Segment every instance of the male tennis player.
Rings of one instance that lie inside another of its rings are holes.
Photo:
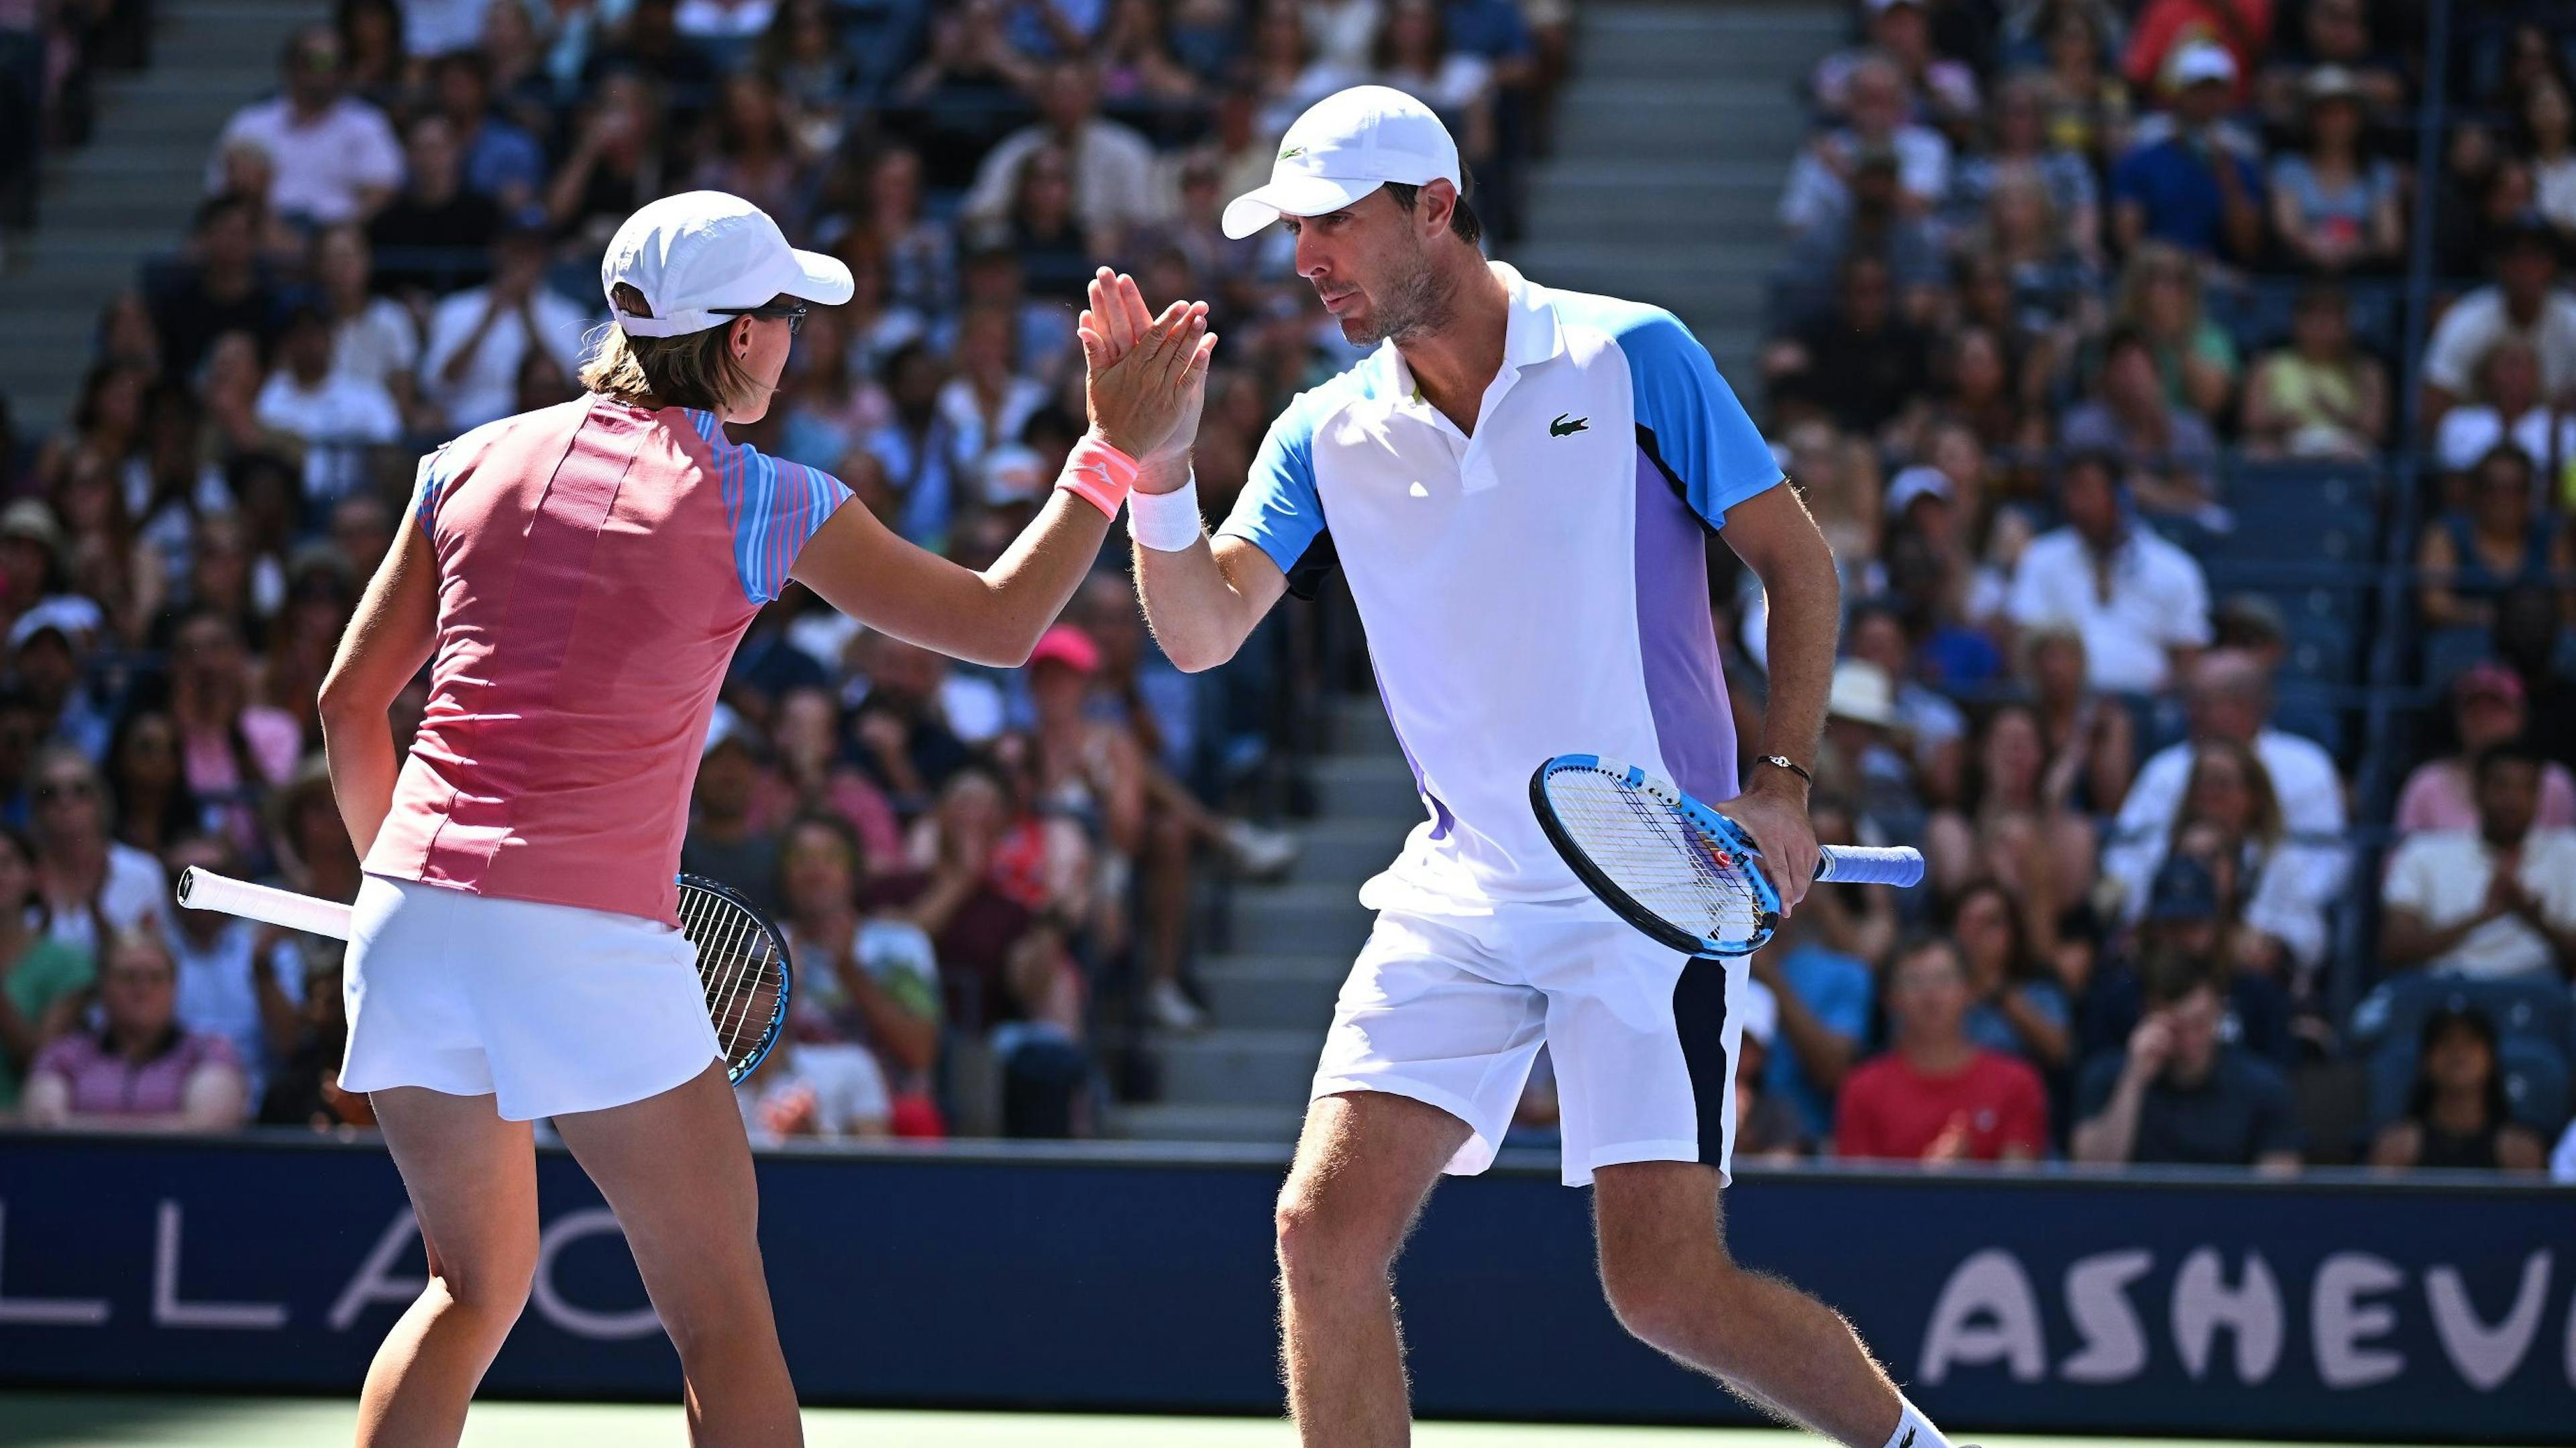
[[[1453,140],[1428,108],[1391,88],[1358,87],[1320,101],[1287,131],[1270,183],[1232,202],[1223,224],[1237,238],[1279,219],[1296,234],[1295,264],[1352,341],[1380,343],[1370,359],[1295,400],[1271,428],[1233,515],[1206,541],[1178,441],[1149,462],[1130,507],[1143,598],[1164,648],[1186,670],[1226,660],[1285,590],[1307,595],[1337,561],[1359,606],[1383,694],[1430,816],[1362,895],[1379,919],[1342,992],[1277,1220],[1288,1392],[1304,1442],[1345,1448],[1405,1443],[1410,1410],[1388,1280],[1393,1256],[1437,1176],[1489,1166],[1542,1041],[1559,1079],[1565,1182],[1594,1185],[1603,1285],[1632,1333],[1774,1412],[1857,1448],[1942,1448],[1943,1438],[1899,1394],[1838,1315],[1783,1283],[1736,1268],[1722,1244],[1717,1193],[1727,1174],[1744,963],[1688,965],[1595,903],[1541,834],[1527,792],[1536,765],[1559,752],[1594,752],[1642,764],[1728,812],[1756,838],[1784,902],[1800,899],[1818,856],[1804,801],[1833,666],[1838,594],[1829,548],[1705,351],[1669,312],[1630,302],[1547,290],[1480,256]],[[1758,763],[1742,791],[1710,612],[1703,542],[1717,530],[1768,588],[1770,690]],[[1112,350],[1146,322],[1138,303],[1113,324]]]
[[[341,1084],[369,1094],[423,1229],[431,1279],[376,1355],[360,1402],[360,1445],[455,1444],[473,1390],[527,1299],[539,1240],[530,1120],[549,1116],[615,1211],[684,1369],[691,1436],[699,1444],[790,1445],[801,1433],[762,1275],[751,1159],[689,945],[675,926],[675,875],[696,767],[728,660],[758,609],[793,578],[860,620],[928,647],[1005,667],[1020,663],[1084,578],[1142,455],[1197,413],[1210,348],[1202,306],[1175,304],[1113,359],[1085,317],[1091,427],[1039,517],[990,570],[971,573],[894,537],[836,479],[729,441],[722,426],[764,416],[808,303],[843,304],[854,284],[840,261],[791,249],[770,217],[735,196],[696,191],[652,202],[625,222],[602,261],[602,283],[615,317],[582,373],[588,397],[480,427],[423,460],[411,519],[372,580],[321,692],[321,715],[335,796],[365,864],[345,981],[350,1031]],[[393,698],[434,652],[431,700],[406,763],[385,726]],[[1130,280],[1109,278],[1097,294],[1143,309]]]

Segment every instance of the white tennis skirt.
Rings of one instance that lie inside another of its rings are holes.
[[[349,1028],[340,1085],[361,1092],[411,1085],[460,1096],[493,1095],[501,1118],[524,1120],[609,1108],[645,1099],[690,1081],[720,1055],[691,946],[677,928],[634,916],[563,905],[483,896],[455,889],[369,875],[355,902],[343,987]]]

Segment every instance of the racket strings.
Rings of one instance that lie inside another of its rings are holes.
[[[1750,941],[1761,933],[1762,904],[1743,873],[1751,868],[1669,803],[1629,785],[1624,777],[1595,769],[1569,768],[1550,775],[1546,788],[1560,824],[1595,865],[1638,904],[1675,925],[1717,942]]]
[[[680,921],[684,935],[695,949],[707,1007],[729,1069],[738,1075],[761,1050],[777,1015],[784,978],[779,947],[772,933],[758,917],[722,895],[684,882],[681,888]]]

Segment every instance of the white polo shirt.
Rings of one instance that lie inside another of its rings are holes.
[[[2095,688],[2117,692],[2152,693],[2165,687],[2170,670],[2169,648],[2206,646],[2212,638],[2207,582],[2199,565],[2186,552],[2144,528],[2133,525],[2110,565],[2107,596],[2099,586],[2090,548],[2071,526],[2053,530],[2030,541],[2019,559],[2009,592],[2007,613],[2023,629],[2063,624],[2080,630],[2085,643],[2090,681]]]
[[[1701,346],[1671,313],[1642,304],[1542,288],[1495,264],[1511,295],[1502,367],[1482,398],[1471,437],[1423,399],[1392,342],[1346,373],[1298,397],[1269,429],[1235,510],[1218,532],[1258,544],[1307,598],[1336,563],[1344,570],[1365,626],[1378,682],[1430,816],[1361,898],[1374,906],[1473,912],[1500,901],[1574,900],[1588,896],[1537,827],[1528,782],[1542,760],[1587,751],[1637,761],[1711,803],[1737,794],[1737,750],[1710,611],[1704,544],[1732,507],[1783,481],[1770,449]]]

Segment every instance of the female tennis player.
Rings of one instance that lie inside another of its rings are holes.
[[[529,1295],[539,1236],[530,1120],[549,1117],[615,1212],[683,1367],[694,1442],[775,1445],[801,1441],[793,1390],[777,1342],[756,1239],[754,1173],[689,946],[675,925],[675,877],[694,771],[729,658],[756,611],[792,578],[861,621],[928,647],[997,666],[1021,663],[1085,575],[1142,457],[1195,420],[1211,346],[1203,306],[1174,304],[1144,346],[1110,355],[1085,312],[1091,427],[1036,521],[990,570],[972,573],[894,537],[836,479],[729,442],[721,426],[764,416],[808,304],[841,305],[853,283],[840,261],[790,248],[770,217],[733,195],[696,191],[646,205],[615,235],[601,269],[614,318],[582,373],[586,398],[479,427],[423,460],[410,518],[367,590],[321,691],[321,716],[335,797],[369,874],[357,898],[345,985],[350,1032],[341,1083],[369,1095],[416,1209],[431,1266],[427,1288],[388,1335],[365,1381],[357,1439],[363,1445],[455,1444],[473,1391]],[[433,654],[431,701],[406,762],[385,725],[395,695]],[[1102,273],[1092,304],[1137,305],[1132,281]]]

